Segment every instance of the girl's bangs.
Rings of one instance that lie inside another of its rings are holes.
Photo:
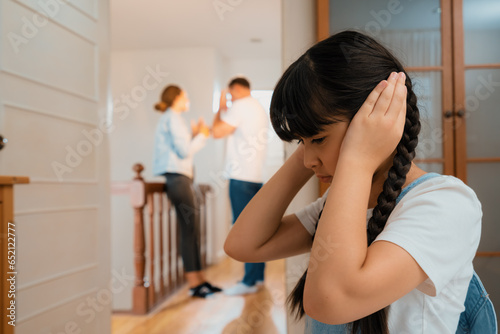
[[[333,116],[326,102],[323,97],[322,90],[313,72],[308,66],[307,62],[303,56],[288,68],[276,86],[273,95],[271,103],[270,114],[273,127],[278,136],[283,140],[289,142],[296,139],[313,137],[322,131],[324,127],[337,121]]]

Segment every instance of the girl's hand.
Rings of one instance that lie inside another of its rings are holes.
[[[407,90],[405,84],[405,75],[403,72],[397,73],[393,72],[387,80],[380,82],[370,94],[351,122],[343,141],[339,158],[339,162],[346,159],[348,164],[355,163],[373,173],[395,150],[403,134],[406,116],[406,102]]]

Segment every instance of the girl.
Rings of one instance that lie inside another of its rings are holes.
[[[156,110],[163,112],[156,130],[153,170],[154,175],[162,175],[166,177],[166,192],[168,197],[175,206],[177,219],[181,234],[181,253],[191,296],[204,298],[212,293],[221,291],[221,289],[213,286],[207,282],[201,270],[200,250],[197,239],[195,198],[192,186],[193,180],[193,155],[204,146],[210,131],[201,118],[198,124],[191,124],[192,135],[189,131],[181,114],[188,111],[189,100],[185,91],[174,85],[169,85],[164,91],[161,97],[161,102],[155,106]]]
[[[428,174],[413,163],[420,127],[417,99],[412,89],[412,82],[397,59],[375,40],[360,33],[347,31],[332,36],[312,47],[286,70],[276,87],[271,104],[271,119],[278,136],[287,141],[297,139],[300,143],[296,151],[245,208],[227,238],[224,250],[238,261],[253,262],[269,261],[311,251],[308,269],[288,299],[299,318],[306,313],[306,333],[455,333],[473,271],[472,261],[479,243],[482,213],[480,203],[472,190],[455,177]],[[323,182],[331,183],[325,196],[295,214],[284,216],[285,210],[295,195],[314,173]]]

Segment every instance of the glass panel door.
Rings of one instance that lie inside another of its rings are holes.
[[[482,204],[483,214],[482,237],[479,249],[479,253],[474,262],[475,269],[478,273],[498,310],[500,303],[500,235],[500,139],[499,131],[500,123],[500,2],[496,0],[463,0],[463,23],[464,65],[461,73],[464,77],[464,96],[456,96],[461,100],[456,103],[465,106],[461,121],[457,123],[457,135],[458,141],[465,143],[464,147],[457,147],[457,150],[464,150],[460,154],[466,157],[466,165],[465,174],[468,185],[473,188]]]

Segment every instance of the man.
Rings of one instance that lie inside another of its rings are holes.
[[[263,168],[266,156],[268,123],[268,115],[258,101],[251,96],[250,84],[247,79],[238,77],[231,80],[228,87],[232,102],[231,108],[227,109],[226,91],[221,92],[220,107],[214,119],[212,130],[213,138],[219,138],[228,137],[226,152],[226,172],[229,177],[229,192],[233,216],[233,224],[248,203],[263,185]],[[224,290],[226,295],[239,295],[257,292],[259,285],[263,284],[265,263],[245,263],[245,273],[243,279],[232,287]]]

